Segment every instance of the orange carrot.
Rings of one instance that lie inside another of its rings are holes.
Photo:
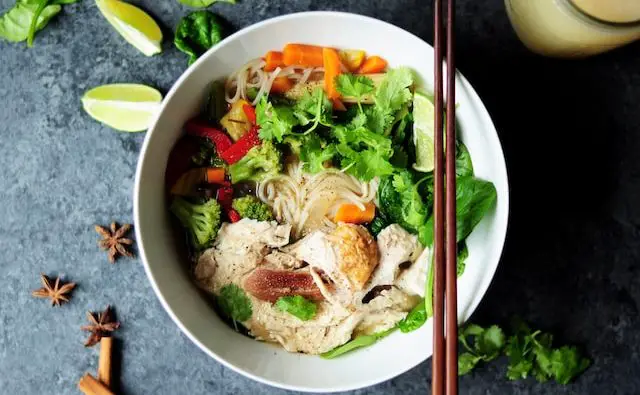
[[[264,67],[264,71],[268,71],[269,72],[274,71],[278,67],[284,67],[283,58],[283,53],[278,51],[269,51],[265,56],[266,63]]]
[[[365,203],[365,210],[361,210],[357,205],[353,204],[342,204],[338,209],[334,219],[336,223],[337,222],[341,222],[352,223],[357,224],[368,223],[372,221],[375,215],[375,205],[372,203]]]
[[[273,82],[270,92],[272,93],[283,94],[290,90],[294,85],[292,81],[287,77],[276,77]]]
[[[332,99],[333,107],[334,110],[339,111],[346,111],[347,109],[344,105],[342,101],[340,99],[336,98],[337,99]]]
[[[358,74],[366,74],[381,73],[386,69],[387,65],[387,61],[380,57],[376,56],[372,56],[367,58],[360,68],[358,70]]]
[[[325,91],[329,99],[336,99],[340,97],[340,95],[335,86],[335,79],[341,72],[341,67],[342,65],[337,50],[330,48],[323,48],[323,56],[325,73],[324,78]]]
[[[323,67],[323,48],[318,46],[299,44],[288,44],[284,47],[283,54],[283,62],[286,66],[297,65],[308,67]]]
[[[225,169],[223,168],[207,168],[206,171],[206,177],[207,183],[212,184],[223,184],[225,180]]]

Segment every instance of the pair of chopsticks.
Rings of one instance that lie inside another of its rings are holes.
[[[434,205],[434,244],[433,347],[432,370],[432,395],[449,395],[458,394],[457,309],[457,277],[456,273],[457,255],[456,230],[456,173],[455,165],[456,143],[455,110],[455,79],[454,38],[455,0],[448,0],[446,38],[447,87],[446,106],[446,147],[443,147],[443,48],[443,0],[434,0],[435,96],[435,124],[434,147],[435,151],[434,184],[435,188]]]

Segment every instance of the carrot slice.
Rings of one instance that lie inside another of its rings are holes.
[[[336,98],[337,99],[332,99],[333,109],[337,111],[346,111],[347,109],[341,100]]]
[[[284,67],[283,58],[283,53],[278,51],[269,51],[265,56],[266,63],[264,67],[264,71],[268,71],[269,72],[274,71],[278,67]]]
[[[206,177],[207,183],[212,184],[223,184],[225,180],[225,169],[223,168],[207,168],[206,171]]]
[[[292,81],[287,77],[276,77],[273,82],[271,88],[270,92],[273,93],[283,94],[290,90],[294,85]]]
[[[384,71],[387,67],[387,61],[382,58],[378,56],[372,56],[367,58],[360,68],[358,70],[358,74],[367,74],[380,73]]]
[[[353,204],[342,204],[338,209],[334,219],[335,222],[343,222],[357,224],[368,223],[372,221],[375,216],[375,205],[372,203],[365,203],[365,210],[361,210],[357,205]]]
[[[323,47],[303,44],[288,44],[284,47],[283,54],[283,62],[285,66],[298,65],[308,67],[323,67]]]
[[[323,56],[325,73],[324,78],[325,91],[329,99],[336,99],[340,97],[340,95],[335,86],[335,79],[341,72],[342,65],[340,59],[338,52],[334,49],[330,48],[323,48]]]

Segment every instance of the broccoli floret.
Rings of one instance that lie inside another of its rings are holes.
[[[234,199],[231,206],[238,212],[241,217],[261,221],[270,221],[274,219],[271,209],[268,205],[258,199],[254,196],[247,196],[235,199]]]
[[[210,245],[216,236],[221,224],[221,208],[219,204],[215,199],[211,199],[202,204],[195,204],[181,198],[175,198],[170,208],[173,214],[179,219],[181,223],[188,231],[191,237],[192,242],[197,249],[203,249]]]
[[[237,183],[245,180],[260,181],[267,176],[278,174],[282,171],[281,154],[275,146],[269,141],[265,141],[259,146],[253,147],[244,157],[237,162],[229,166],[229,172],[233,183]]]

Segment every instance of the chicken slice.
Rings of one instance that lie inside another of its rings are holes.
[[[425,248],[422,252],[417,260],[408,268],[401,273],[395,283],[395,285],[409,295],[417,295],[424,298],[425,293],[425,289],[428,273],[431,263],[431,251],[429,248]]]

